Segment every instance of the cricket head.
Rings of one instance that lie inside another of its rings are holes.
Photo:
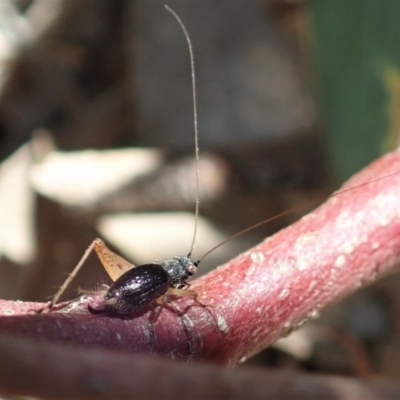
[[[160,264],[170,277],[171,285],[176,288],[180,288],[187,285],[187,280],[197,272],[197,266],[192,260],[190,256],[176,256],[174,258],[160,262]]]

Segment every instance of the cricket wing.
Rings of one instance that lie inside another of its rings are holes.
[[[125,259],[110,250],[101,239],[96,239],[94,243],[94,249],[99,259],[109,276],[114,281],[127,271],[135,267],[135,265],[129,262]]]

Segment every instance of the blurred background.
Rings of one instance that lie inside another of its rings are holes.
[[[194,228],[195,172],[192,98],[188,49],[179,26],[158,0],[0,0],[0,297],[43,302],[54,293],[94,238],[100,235],[115,250],[136,264],[188,253]],[[315,0],[171,0],[167,3],[179,14],[189,32],[194,48],[197,85],[200,145],[201,215],[194,259],[224,239],[257,222],[331,192],[338,184],[381,154],[397,146],[400,124],[400,49],[398,45],[400,1],[352,0],[325,2]],[[393,276],[357,294],[325,313],[322,318],[285,338],[250,362],[351,375],[399,377],[399,277]],[[221,247],[203,262],[202,273],[220,264],[298,218],[311,208],[307,206]],[[79,287],[93,289],[110,281],[93,255],[64,298],[75,297]]]

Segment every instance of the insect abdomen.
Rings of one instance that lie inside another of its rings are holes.
[[[169,286],[169,276],[161,266],[157,264],[144,264],[146,265],[139,266],[128,271],[112,284],[109,290],[119,290],[126,300],[131,302],[135,305],[142,305],[147,304],[165,293]]]
[[[168,274],[161,265],[155,264],[146,264],[131,269],[119,277],[110,287],[105,297],[104,307],[100,309],[88,308],[92,313],[126,314],[131,313],[145,306],[150,304],[159,297],[166,293],[170,285],[170,278]]]

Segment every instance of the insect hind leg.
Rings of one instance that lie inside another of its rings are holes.
[[[208,310],[208,312],[215,321],[217,325],[217,321],[214,313],[210,309],[214,310],[214,306],[202,303],[198,298],[198,294],[197,292],[193,290],[173,288],[171,288],[173,287],[169,288],[164,296],[171,297],[177,297],[175,296],[184,297],[192,297],[193,301],[197,304],[190,304],[186,306],[184,310],[181,311],[179,315],[183,317],[186,312],[193,306],[198,306]]]
[[[165,294],[156,299],[155,302],[159,307],[158,307],[154,310],[152,312],[150,316],[150,320],[154,323],[157,321],[163,309],[167,306],[170,301],[169,297]]]
[[[192,297],[193,301],[199,306],[205,308],[209,307],[213,308],[213,306],[207,305],[201,302],[198,298],[198,294],[196,291],[187,289],[181,289],[170,287],[164,296],[171,297],[179,296],[180,297]]]
[[[157,310],[155,316],[151,318],[155,322],[161,314],[162,310],[170,304],[173,298],[178,297],[192,297],[193,301],[199,306],[205,308],[209,307],[213,308],[213,306],[207,305],[201,302],[198,298],[198,294],[196,291],[192,290],[185,289],[181,289],[170,287],[165,294],[159,297],[155,301],[155,303],[160,306]],[[187,308],[189,308],[193,305],[191,305]]]
[[[89,246],[86,250],[81,258],[78,263],[68,277],[61,286],[50,302],[43,308],[37,311],[40,313],[45,313],[51,310],[58,301],[69,285],[74,278],[78,273],[93,250],[95,251],[102,264],[112,279],[115,280],[113,276],[110,274],[108,266],[111,265],[114,271],[116,270],[112,262],[113,260],[115,265],[118,260],[118,266],[123,270],[127,269],[133,266],[119,256],[115,254],[108,249],[104,242],[100,239],[96,238]],[[120,267],[122,263],[122,268]]]
[[[178,297],[189,296],[193,298],[200,307],[208,307],[197,299],[198,293],[192,290],[169,288],[165,294],[156,299],[156,302],[159,306],[155,316],[151,315],[152,322],[155,323],[160,315],[163,309],[170,307],[179,318],[181,322],[186,338],[187,346],[187,360],[191,359],[195,353],[195,349],[200,348],[202,343],[201,338],[196,334],[193,336],[189,327],[193,328],[194,324],[190,317],[186,315],[187,309],[181,310],[177,304],[173,304],[173,298]]]
[[[70,273],[53,298],[46,306],[38,311],[38,313],[44,313],[49,312],[58,301],[69,285],[73,279],[77,274],[95,247],[102,240],[97,238],[92,242],[86,250],[76,266],[72,272]]]

